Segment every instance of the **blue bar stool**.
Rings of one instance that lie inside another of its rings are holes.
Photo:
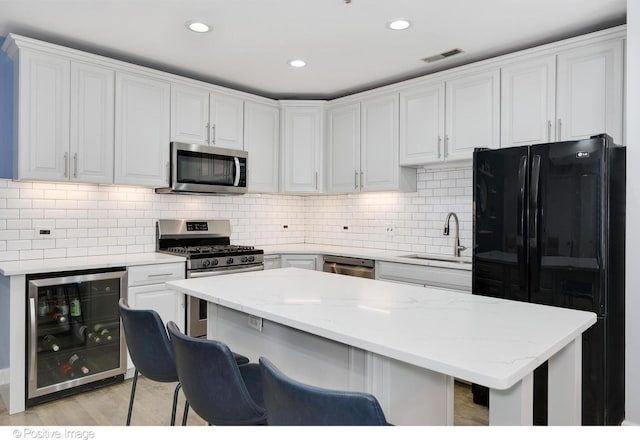
[[[123,326],[128,350],[135,368],[127,417],[126,426],[130,424],[137,383],[139,373],[148,379],[158,382],[177,382],[174,392],[171,419],[171,425],[175,425],[175,419],[178,394],[181,387],[176,369],[173,351],[164,324],[156,311],[152,310],[131,309],[123,298],[119,300],[119,311]],[[249,359],[240,355],[234,355],[237,363],[248,363]],[[189,406],[186,401],[183,416],[183,425],[186,424]]]
[[[264,409],[259,365],[250,363],[238,365],[231,350],[222,342],[191,337],[182,333],[174,322],[167,322],[167,328],[175,358],[177,373],[185,396],[191,408],[210,425],[266,425],[266,413]]]
[[[376,398],[368,393],[332,390],[312,386],[293,380],[282,373],[266,358],[260,357],[259,362],[262,377],[265,408],[267,412],[269,425],[284,426],[345,426],[388,425],[384,414]]]

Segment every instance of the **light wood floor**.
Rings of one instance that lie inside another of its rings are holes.
[[[121,426],[125,424],[131,387],[131,379],[121,383],[86,392],[29,408],[24,412],[9,416],[4,405],[0,399],[0,426]],[[141,377],[138,381],[131,425],[138,426],[156,426],[169,425],[173,392],[176,385],[154,382]],[[469,385],[456,382],[455,389],[455,399],[454,424],[462,426],[488,425],[488,409],[473,403]],[[206,426],[206,422],[190,410],[187,426]],[[176,419],[178,426],[181,422],[184,405],[184,396],[180,392]]]

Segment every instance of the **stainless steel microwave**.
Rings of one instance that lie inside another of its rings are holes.
[[[176,142],[171,142],[170,147],[170,186],[163,188],[155,188],[156,193],[178,193],[205,194],[209,193],[242,194],[247,192],[247,152],[243,151]]]

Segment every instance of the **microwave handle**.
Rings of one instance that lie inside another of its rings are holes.
[[[239,185],[240,177],[240,162],[238,157],[234,157],[235,169],[235,177],[233,186],[237,187]]]

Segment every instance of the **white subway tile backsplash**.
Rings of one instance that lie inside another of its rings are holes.
[[[270,194],[249,194],[241,196],[200,196],[155,194],[152,189],[128,187],[36,182],[16,182],[0,178],[0,261],[145,252],[153,252],[155,248],[155,226],[157,218],[229,218],[232,224],[232,243],[260,246],[306,242],[310,243],[333,244],[404,251],[449,254],[454,238],[441,236],[444,220],[449,211],[456,212],[460,220],[460,243],[470,248],[472,231],[471,205],[472,195],[472,172],[470,168],[418,170],[417,193],[373,193],[309,196]],[[39,235],[40,229],[50,229],[50,235]]]

